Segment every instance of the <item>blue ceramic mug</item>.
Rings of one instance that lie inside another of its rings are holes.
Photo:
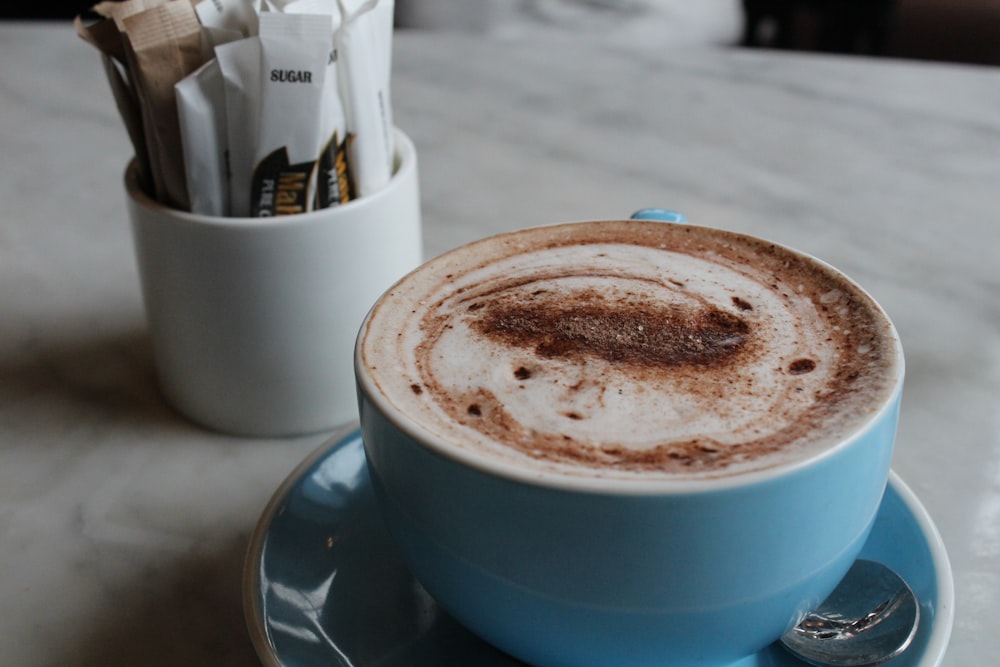
[[[388,399],[372,376],[361,350],[371,316],[362,327],[355,359],[362,434],[373,482],[384,519],[416,577],[441,606],[476,634],[520,660],[544,667],[702,665],[725,666],[760,650],[778,638],[830,593],[859,553],[874,520],[889,473],[903,381],[902,351],[893,326],[885,319],[896,354],[891,389],[858,427],[827,449],[808,458],[745,474],[674,483],[633,485],[519,474],[427,431]]]

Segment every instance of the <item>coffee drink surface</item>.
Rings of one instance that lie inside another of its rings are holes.
[[[362,333],[359,357],[382,393],[407,418],[452,446],[534,473],[608,478],[685,479],[725,477],[801,460],[832,446],[868,421],[894,387],[903,366],[898,341],[886,316],[862,290],[826,265],[769,242],[717,230],[656,222],[616,221],[540,227],[486,239],[444,254],[403,279],[375,306]]]

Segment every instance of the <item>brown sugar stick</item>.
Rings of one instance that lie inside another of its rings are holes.
[[[175,91],[174,85],[204,63],[202,44],[202,30],[192,6],[185,0],[172,0],[121,19],[124,29],[126,58],[141,105],[144,133],[149,154],[154,197],[163,204],[182,210],[190,210],[186,183]]]

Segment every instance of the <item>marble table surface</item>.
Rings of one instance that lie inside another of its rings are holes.
[[[1000,407],[1000,71],[989,68],[742,50],[657,36],[634,12],[620,16],[595,4],[584,21],[553,21],[534,11],[480,33],[400,30],[396,37],[393,93],[396,121],[414,140],[420,157],[426,255],[491,233],[539,223],[625,216],[641,206],[681,209],[693,222],[762,235],[820,256],[867,286],[895,320],[906,348],[908,376],[894,467],[930,510],[950,553],[957,595],[955,626],[944,666],[995,664],[1000,647]],[[240,572],[249,534],[271,493],[294,466],[330,434],[279,440],[244,439],[205,431],[172,412],[157,392],[120,181],[130,150],[95,53],[65,24],[0,24],[0,202],[0,665],[35,666],[224,666],[256,664],[241,612]]]

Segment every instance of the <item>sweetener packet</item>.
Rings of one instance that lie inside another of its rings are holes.
[[[258,29],[257,13],[251,0],[202,0],[193,5],[200,22],[206,29],[239,33],[240,37],[248,37],[256,34]]]
[[[175,85],[179,117],[187,188],[189,195],[191,212],[215,216],[224,216],[229,214],[228,137],[225,101],[224,81],[218,60],[213,59]]]
[[[139,181],[143,188],[150,193],[154,192],[152,166],[144,127],[142,103],[135,82],[135,74],[131,72],[127,52],[124,19],[163,3],[168,0],[126,0],[122,2],[101,1],[90,9],[101,19],[95,22],[85,24],[82,16],[75,17],[74,24],[77,35],[99,50],[103,68],[108,79],[115,103],[135,152]]]
[[[264,216],[290,214],[337,205],[375,192],[390,181],[394,151],[389,87],[393,12],[393,0],[128,0],[100,2],[91,9],[104,19],[88,26],[76,19],[77,34],[99,49],[115,100],[134,147],[142,180],[150,194],[167,206],[213,215]]]
[[[285,11],[287,6],[295,0],[258,0],[258,14],[265,12],[275,12],[280,13]]]
[[[344,18],[343,24],[337,34],[337,47],[341,64],[341,88],[346,115],[347,129],[351,137],[348,147],[349,164],[357,197],[370,195],[383,187],[390,181],[393,165],[393,126],[390,93],[391,51],[394,4],[393,0],[339,0]]]
[[[249,217],[251,210],[251,183],[260,99],[260,43],[257,37],[250,37],[218,46],[215,51],[223,82],[226,122],[226,141],[229,159],[229,215],[237,217]]]
[[[139,182],[144,189],[152,192],[149,158],[146,147],[142,124],[142,114],[137,94],[129,79],[121,36],[113,20],[103,20],[89,25],[85,25],[81,17],[77,16],[74,20],[74,25],[77,35],[89,43],[100,51],[101,62],[110,86],[115,104],[135,153]]]
[[[321,106],[328,65],[333,47],[330,18],[322,15],[265,12],[260,15],[259,32],[261,66],[260,105],[251,197],[251,215],[264,217],[301,213],[310,210],[315,190],[317,157],[326,140],[321,134],[318,110]]]
[[[184,172],[179,123],[174,85],[203,64],[201,28],[192,6],[184,0],[172,0],[123,18],[120,23],[124,26],[126,58],[140,102],[146,144],[149,155],[154,196],[161,203],[182,210],[188,210],[190,206]]]
[[[319,154],[316,167],[316,183],[315,196],[312,204],[314,209],[333,207],[347,202],[354,198],[355,193],[347,162],[348,135],[345,115],[340,92],[339,59],[335,41],[331,40],[331,51],[326,70],[319,111],[320,137],[326,139]],[[284,13],[320,14],[329,16],[331,38],[336,34],[342,23],[339,5],[336,0],[294,0],[284,7]]]

